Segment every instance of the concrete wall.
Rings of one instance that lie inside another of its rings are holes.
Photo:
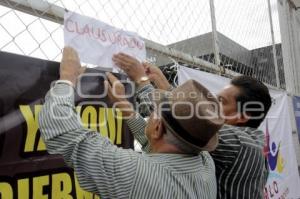
[[[212,32],[208,33],[191,38],[172,44],[168,45],[170,47],[184,52],[195,56],[207,55],[213,53],[212,38]],[[224,35],[220,33],[218,33],[219,47],[220,53],[237,61],[248,66],[251,66],[251,51],[250,51]]]

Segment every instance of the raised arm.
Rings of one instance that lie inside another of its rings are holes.
[[[134,137],[142,146],[142,150],[145,152],[149,152],[150,150],[149,143],[147,138],[144,132],[146,126],[146,122],[142,116],[139,113],[135,112],[133,107],[131,103],[124,97],[122,96],[125,96],[125,89],[123,85],[115,76],[110,73],[106,73],[108,79],[109,80],[105,81],[105,84],[108,89],[108,95],[110,99],[114,104],[114,106],[122,111],[122,116],[126,121],[129,128]]]
[[[99,194],[103,198],[128,198],[136,170],[138,154],[131,150],[127,150],[121,149],[113,145],[108,138],[102,137],[99,133],[83,128],[75,109],[74,104],[74,89],[71,85],[76,83],[76,79],[81,70],[78,57],[75,51],[69,48],[65,48],[63,54],[63,58],[60,72],[62,81],[58,81],[52,89],[48,92],[43,107],[39,116],[39,124],[41,135],[47,147],[47,151],[51,154],[58,154],[62,155],[66,163],[74,169],[80,185],[88,191]]]
[[[159,68],[153,65],[146,63],[141,63],[133,57],[123,53],[118,54],[114,55],[113,60],[116,64],[118,66],[122,69],[135,84],[136,86],[135,99],[137,111],[144,117],[148,117],[152,113],[153,109],[152,101],[150,100],[149,95],[154,89],[153,85],[149,82],[153,82],[156,87],[163,90],[168,90],[172,89],[172,87]]]

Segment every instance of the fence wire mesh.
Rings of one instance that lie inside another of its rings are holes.
[[[255,0],[251,1],[243,0],[235,0],[227,1],[215,0],[214,8],[210,8],[210,0],[192,0],[188,1],[172,0],[149,1],[123,0],[110,1],[106,0],[50,0],[41,2],[55,5],[67,10],[98,19],[104,22],[123,29],[136,32],[142,37],[159,44],[167,49],[175,49],[186,54],[196,57],[211,63],[215,63],[214,42],[212,35],[211,9],[215,10],[217,42],[219,49],[220,65],[229,70],[242,74],[253,76],[266,83],[276,86],[276,79],[269,19],[267,1]],[[61,51],[64,45],[63,36],[63,26],[59,23],[48,20],[42,15],[47,13],[47,9],[42,12],[38,9],[39,1],[33,0],[24,1],[33,6],[25,12],[19,11],[21,3],[15,1],[1,0],[0,13],[0,50],[50,60],[59,61],[61,57]],[[210,72],[214,72],[201,67],[178,57],[172,59],[167,55],[159,50],[147,49],[147,58],[160,67],[168,79],[172,83],[176,82],[176,71],[175,62],[190,67]],[[271,0],[271,5],[276,46],[276,55],[279,71],[280,87],[285,88],[282,56],[281,41],[279,30],[278,13],[275,0]],[[61,16],[54,16],[54,20],[61,21]],[[136,142],[135,147],[140,148]]]
[[[268,0],[260,1],[255,0],[250,2],[245,0],[224,2],[220,0],[215,0],[216,10],[216,20],[218,25],[220,54],[222,63],[225,67],[240,73],[256,77],[258,79],[271,85],[276,85],[276,78],[272,44],[271,23],[268,11]],[[279,71],[280,86],[285,88],[282,57],[280,41],[281,42],[279,25],[277,4],[277,0],[270,0],[270,7],[275,40],[276,58]]]
[[[61,50],[63,46],[63,41],[62,30],[61,25],[41,18],[37,17],[6,7],[0,6],[0,46],[1,51],[6,51],[40,58],[50,60],[59,60],[61,55]]]
[[[233,0],[229,1],[215,0],[212,8],[210,0],[191,0],[187,1],[175,0],[146,1],[130,0],[117,0],[113,1],[103,0],[17,0],[0,0],[0,46],[0,50],[48,60],[60,61],[63,44],[63,28],[62,24],[63,14],[59,15],[53,14],[49,17],[49,11],[53,11],[51,5],[55,5],[67,11],[73,11],[86,16],[92,17],[119,28],[136,32],[142,37],[157,44],[160,49],[147,48],[147,58],[153,63],[160,67],[171,83],[176,83],[176,63],[190,67],[215,73],[217,71],[192,61],[188,61],[180,56],[171,58],[164,52],[174,49],[186,55],[192,56],[206,61],[204,65],[208,63],[215,65],[217,56],[220,60],[220,66],[226,69],[227,73],[231,71],[241,74],[252,76],[272,86],[277,86],[270,27],[270,19],[268,13],[268,0]],[[277,0],[271,0],[271,14],[273,21],[277,66],[278,64],[280,88],[285,88],[281,42],[277,5]],[[216,21],[216,29],[211,25],[215,17]],[[214,44],[218,45],[219,54],[217,55],[215,49]],[[215,31],[217,37],[214,41],[213,31]],[[214,10],[215,16],[211,16]]]
[[[123,29],[136,32],[142,37],[159,44],[168,49],[172,48],[189,55],[197,57],[208,62],[215,63],[216,56],[213,50],[214,46],[212,31],[211,9],[209,0],[194,0],[186,1],[174,0],[148,1],[126,0],[107,1],[103,0],[51,0],[45,1],[27,0],[23,1],[9,0],[1,0],[0,13],[0,50],[12,52],[44,59],[60,61],[61,55],[61,50],[64,44],[63,37],[63,27],[58,23],[43,19],[43,12],[46,16],[47,10],[41,12],[37,8],[44,3],[58,6],[66,10],[75,12],[98,19],[104,22]],[[214,4],[216,23],[217,42],[219,49],[220,65],[229,70],[242,74],[253,76],[266,83],[276,86],[275,68],[274,63],[267,1],[256,0],[252,1],[242,0],[235,0],[227,1],[215,0]],[[276,45],[278,68],[279,66],[280,87],[285,87],[279,29],[278,14],[275,0],[271,0],[271,6]],[[175,67],[171,67],[175,61],[159,51],[148,49],[147,56],[152,62],[161,67],[172,81],[176,75]],[[17,10],[21,3],[25,2],[32,6],[28,14]],[[177,58],[177,62],[193,67],[193,63]],[[59,18],[63,16],[53,16]]]

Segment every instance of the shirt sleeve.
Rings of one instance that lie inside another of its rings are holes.
[[[233,164],[233,163],[236,159],[241,147],[241,143],[240,138],[233,132],[236,130],[234,126],[224,125],[220,131],[219,132],[219,143],[216,149],[211,154],[215,162],[216,167],[220,169],[224,169],[226,167]]]
[[[137,113],[136,115],[132,117],[127,120],[127,124],[130,130],[134,137],[142,146],[142,151],[146,152],[150,152],[150,146],[148,140],[148,139],[145,134],[146,122],[143,117],[139,114]]]
[[[150,116],[153,110],[153,104],[151,99],[149,95],[155,89],[152,84],[148,84],[144,86],[137,88],[136,92],[135,93],[135,100],[137,107],[136,107],[139,114],[136,114],[136,117],[133,117],[126,121],[129,128],[133,134],[135,138],[142,146],[142,151],[146,152],[150,152],[150,148],[148,140],[146,136],[145,135],[145,129],[146,123],[143,117],[147,117]],[[170,92],[173,88],[173,86],[172,85],[169,89]]]
[[[132,187],[137,165],[138,153],[131,150],[127,150],[119,148],[112,144],[107,137],[102,137],[99,133],[83,128],[80,121],[79,117],[76,113],[74,105],[74,89],[70,86],[66,84],[56,84],[48,93],[39,117],[39,125],[42,138],[46,144],[47,150],[50,154],[58,154],[62,155],[65,161],[69,166],[73,167],[81,187],[86,190],[97,194],[104,198],[128,198]]]
[[[137,107],[136,106],[137,111],[141,114],[142,117],[149,117],[153,110],[153,105],[152,101],[149,96],[151,92],[155,89],[152,84],[148,84],[144,86],[137,89],[135,93],[135,100]]]

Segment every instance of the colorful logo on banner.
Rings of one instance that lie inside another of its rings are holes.
[[[294,96],[293,99],[294,110],[296,123],[298,133],[299,143],[300,141],[300,97],[298,96]]]
[[[277,143],[276,143],[271,139],[269,130],[268,121],[266,119],[265,137],[264,154],[268,161],[269,173],[268,180],[269,182],[270,179],[271,183],[268,183],[265,187],[264,194],[265,192],[264,197],[266,199],[272,198],[278,194],[279,192],[279,181],[284,180],[284,176],[283,173],[285,166],[285,162],[281,149],[281,142]],[[289,189],[287,188],[283,194],[282,197],[283,199],[289,193]]]
[[[282,178],[280,174],[283,172],[284,166],[284,159],[281,152],[281,145],[280,141],[277,145],[274,141],[271,141],[270,136],[268,125],[268,121],[266,121],[265,143],[264,149],[264,153],[267,158],[270,171],[269,177],[278,178]]]

